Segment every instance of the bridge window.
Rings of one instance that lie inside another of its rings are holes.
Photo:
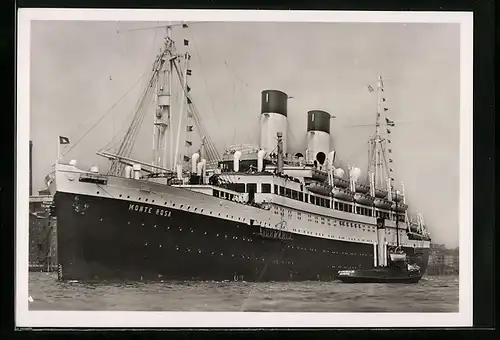
[[[300,192],[298,194],[298,200],[303,201],[303,194],[304,193]]]
[[[278,194],[279,192],[278,187],[279,186],[275,184],[274,187],[274,194]]]
[[[294,190],[293,189],[291,195],[292,199],[297,200],[298,198],[298,192]]]
[[[213,196],[218,197],[219,197],[219,191],[217,190],[213,190]]]
[[[243,183],[229,183],[228,185],[228,189],[238,192],[243,193],[245,192],[245,184]]]
[[[310,196],[308,194],[304,194],[304,200],[306,203],[310,201],[309,200],[308,196]]]
[[[262,183],[261,188],[262,193],[271,193],[271,184],[266,183]]]
[[[282,186],[280,186],[279,189],[279,193],[281,196],[285,196],[285,188]]]

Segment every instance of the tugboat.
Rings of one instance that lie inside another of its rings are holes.
[[[418,265],[410,263],[407,259],[406,254],[401,248],[399,244],[399,227],[398,218],[396,218],[396,232],[397,248],[389,250],[388,266],[383,265],[375,267],[371,269],[349,270],[338,271],[337,278],[344,283],[418,283],[423,276]],[[384,223],[384,218],[377,218],[377,226],[379,230],[385,228]],[[394,210],[397,211],[398,205],[398,191],[396,191],[396,195]]]

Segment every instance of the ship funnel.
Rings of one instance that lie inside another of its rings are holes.
[[[312,110],[308,112],[307,125],[307,132],[306,136],[307,142],[307,162],[312,163],[316,162],[321,165],[325,163],[327,153],[330,151],[330,122],[331,116],[328,112],[320,110]]]
[[[192,156],[192,173],[196,173],[197,165],[198,160],[200,156],[198,153],[194,153]]]
[[[257,153],[258,158],[257,163],[257,170],[258,172],[262,172],[263,171],[264,163],[264,159],[266,152],[265,150],[259,150],[258,155]]]
[[[239,162],[241,157],[241,153],[240,151],[236,151],[234,154],[234,158],[233,169],[234,172],[238,172],[239,170]]]
[[[264,90],[261,94],[261,105],[260,128],[260,149],[269,150],[274,150],[276,147],[276,137],[278,132],[283,133],[283,154],[287,153],[287,109],[288,95],[282,91],[274,90]]]
[[[94,165],[90,168],[90,172],[95,173],[99,173],[99,169],[98,166]]]
[[[132,178],[132,174],[133,168],[131,166],[127,165],[125,168],[125,178],[129,178],[128,179]]]

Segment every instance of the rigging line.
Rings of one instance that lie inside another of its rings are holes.
[[[114,108],[126,97],[139,82],[141,80],[145,73],[143,73],[132,86],[130,89],[125,92],[125,94],[120,97],[118,101],[113,104],[111,108],[90,128],[79,140],[73,144],[67,152],[65,152],[63,156],[66,155],[84,138],[106,117],[111,113]]]
[[[219,156],[216,158],[220,158],[215,147],[213,142],[210,137],[210,136],[203,125],[202,121],[201,116],[199,112],[193,102],[191,100],[191,103],[189,104],[195,119],[195,123],[200,127],[200,131],[204,134],[205,134],[205,138],[207,149],[208,152],[212,151],[216,156]],[[177,60],[177,63],[175,63],[176,67],[175,68],[180,82],[184,92],[186,94],[187,98],[190,98],[189,94],[188,94],[183,81],[182,76],[180,73],[180,68]]]
[[[249,84],[239,77],[234,68],[230,66],[229,65],[225,59],[224,62],[228,70],[232,73],[234,77],[247,87],[255,88],[253,87],[255,86]]]
[[[129,123],[129,129],[127,129],[127,133],[129,131],[130,127],[130,125],[134,122],[138,115],[140,110],[141,110],[143,105],[144,97],[148,95],[148,88],[144,91],[145,93],[140,97],[141,99],[136,103],[136,107],[134,111],[132,111],[133,115],[131,123]],[[115,141],[118,136],[123,131],[126,126],[127,125],[123,124],[119,131],[118,131],[110,141],[104,148],[105,149],[109,148],[111,144]],[[116,141],[116,143],[112,146],[115,147],[117,143],[121,143],[123,140],[119,141]],[[124,140],[126,137],[126,133],[123,138]]]
[[[131,124],[133,124],[135,120],[138,116],[139,111],[142,109],[144,102],[146,96],[152,91],[152,87],[155,79],[155,72],[153,71],[152,75],[150,72],[150,79],[142,94],[139,98],[140,98],[137,102],[135,106],[136,106],[134,116],[132,121]],[[127,134],[123,137],[122,144],[127,138],[127,136],[130,130],[130,124],[129,127],[127,131]],[[122,148],[120,145],[120,149]],[[156,65],[156,60],[155,63]]]
[[[206,134],[206,138],[208,141],[210,146],[212,146],[213,142],[212,143],[211,139],[203,125],[202,122],[201,115],[200,117],[199,112],[193,102],[191,101],[190,105],[192,109],[193,113],[193,115],[203,129],[205,131],[201,131]],[[191,98],[187,92],[187,89],[185,88],[181,73],[180,72],[180,66],[178,65],[178,61],[174,64],[176,65],[175,69],[184,92],[187,98]]]
[[[361,147],[357,149],[357,151],[350,156],[344,161],[348,162],[354,158],[355,158],[363,151],[365,147],[368,142],[365,141],[361,146]]]
[[[203,76],[204,82],[207,89],[207,94],[209,98],[214,115],[217,125],[220,125],[215,107],[212,97],[210,94],[210,87],[209,89],[207,78],[204,71],[204,68],[201,56],[197,47],[195,40],[192,36],[191,39],[193,42],[194,48],[199,60],[200,64],[200,70]]]

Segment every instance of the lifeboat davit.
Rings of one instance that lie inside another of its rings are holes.
[[[311,183],[308,187],[309,191],[322,195],[329,197],[331,192],[332,192],[333,187],[329,185],[325,184],[317,183]]]
[[[355,202],[366,206],[373,206],[374,200],[374,198],[368,194],[359,193],[355,193],[354,196],[354,198]]]
[[[354,194],[350,191],[346,189],[336,187],[332,190],[332,194],[335,198],[346,201],[353,201],[354,199]]]
[[[385,190],[377,189],[375,189],[375,197],[380,198],[385,198],[383,199],[387,198],[388,194],[389,193]]]
[[[382,209],[388,210],[392,208],[393,202],[383,198],[378,198],[378,197],[374,199],[374,203],[375,207]]]
[[[370,188],[369,186],[362,184],[356,184],[355,186],[355,190],[357,193],[361,193],[365,194],[369,192]]]

